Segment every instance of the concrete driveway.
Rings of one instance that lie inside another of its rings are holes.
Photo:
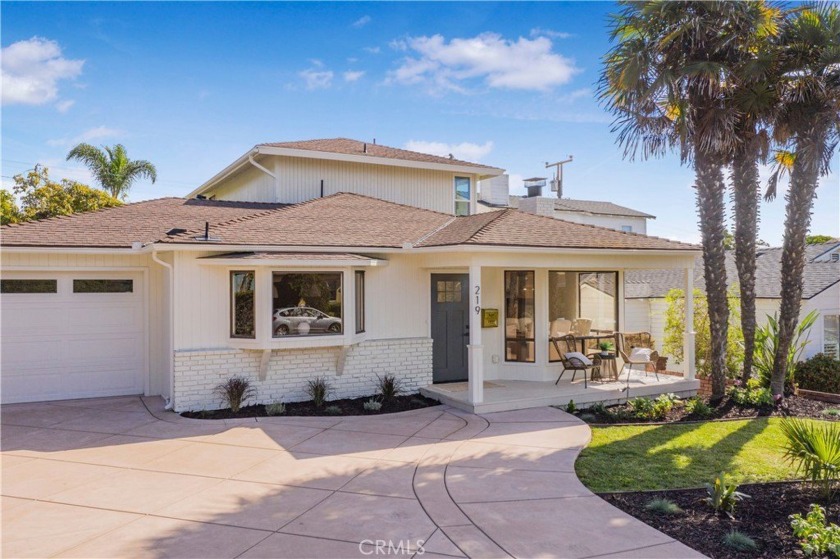
[[[688,548],[603,502],[581,485],[574,473],[574,459],[590,437],[589,427],[562,411],[546,408],[475,416],[442,406],[387,416],[340,418],[277,418],[224,421],[189,420],[163,410],[159,398],[128,397],[2,406],[2,553],[4,557],[364,557],[374,556],[461,557],[702,557]]]

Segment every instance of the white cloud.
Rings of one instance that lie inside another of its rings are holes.
[[[381,48],[379,46],[376,46],[372,47],[363,47],[363,51],[373,54],[378,54],[381,52]]]
[[[411,151],[415,151],[443,157],[448,157],[450,154],[457,159],[469,161],[479,161],[493,150],[494,144],[491,140],[481,144],[466,142],[455,144],[450,144],[442,142],[434,142],[419,140],[410,140],[405,144],[404,148]]]
[[[544,38],[508,40],[495,33],[484,33],[472,38],[455,38],[448,42],[440,35],[409,38],[403,43],[418,56],[405,58],[400,67],[390,73],[386,83],[398,83],[407,85],[426,84],[432,92],[451,91],[467,92],[467,88],[464,84],[467,80],[480,79],[491,88],[546,91],[570,81],[573,76],[580,71],[571,60],[552,51],[552,40]]]
[[[89,129],[74,137],[70,138],[52,139],[47,141],[48,145],[57,147],[66,146],[74,146],[80,143],[88,143],[107,138],[120,136],[125,133],[121,130],[107,127],[104,125]]]
[[[72,60],[63,57],[61,48],[57,42],[39,37],[34,37],[28,40],[16,42],[2,49],[2,104],[19,104],[40,105],[58,100],[58,85],[60,81],[79,77],[85,60]],[[58,105],[59,110],[66,105]],[[64,110],[69,109],[68,104]]]
[[[326,89],[331,87],[334,74],[334,72],[329,70],[317,70],[312,68],[299,72],[299,76],[304,79],[306,90]]]
[[[346,82],[356,82],[365,75],[365,71],[347,71],[343,73],[343,77]]]
[[[365,26],[369,23],[371,22],[371,17],[369,15],[365,15],[360,18],[354,22],[352,23],[352,27],[357,28],[361,28]]]
[[[65,113],[75,104],[75,100],[64,100],[57,102],[55,106],[57,110],[61,113]]]
[[[541,36],[556,39],[565,39],[573,37],[573,34],[566,32],[562,32],[537,27],[530,30],[530,37],[539,37]]]

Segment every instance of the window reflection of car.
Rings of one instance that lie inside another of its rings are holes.
[[[329,315],[317,309],[309,307],[293,307],[289,308],[277,309],[273,315],[273,336],[283,336],[292,333],[304,334],[309,333],[341,333],[341,319]]]

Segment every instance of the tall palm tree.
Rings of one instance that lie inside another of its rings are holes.
[[[633,159],[639,150],[644,158],[663,155],[673,148],[679,148],[682,163],[694,163],[695,189],[702,242],[711,339],[711,363],[713,399],[721,399],[725,394],[726,348],[729,314],[725,266],[725,188],[723,168],[731,159],[739,142],[735,116],[727,100],[728,88],[733,79],[732,62],[738,60],[741,37],[754,33],[754,2],[647,1],[643,2],[624,2],[622,11],[614,17],[611,36],[616,44],[606,56],[599,95],[616,117],[614,128],[628,158]]]
[[[778,85],[780,102],[777,117],[774,123],[774,135],[790,148],[789,156],[780,158],[790,169],[789,187],[786,196],[786,213],[781,272],[781,298],[779,322],[779,338],[771,382],[772,394],[783,394],[787,373],[787,358],[798,321],[801,301],[806,241],[819,178],[830,172],[830,164],[840,137],[840,7],[826,3],[812,6],[797,12],[785,22],[781,36],[783,73]],[[777,170],[766,195],[772,199],[776,193]]]
[[[140,178],[149,178],[154,184],[157,175],[155,166],[147,160],[132,160],[128,158],[125,147],[120,144],[113,146],[105,146],[101,149],[86,143],[80,143],[68,153],[66,160],[76,159],[86,165],[92,172],[96,180],[104,190],[109,191],[114,198],[125,199],[133,183]]]
[[[735,149],[731,163],[731,176],[734,217],[734,249],[740,296],[740,316],[744,348],[742,378],[745,383],[751,376],[755,347],[756,318],[755,281],[760,189],[759,180],[759,163],[766,162],[770,141],[768,128],[776,103],[774,84],[778,68],[777,39],[783,14],[779,9],[769,3],[757,2],[753,4],[755,23],[755,33],[741,37],[743,44],[735,70],[736,78],[732,84],[729,97],[737,117],[736,130],[741,141]]]

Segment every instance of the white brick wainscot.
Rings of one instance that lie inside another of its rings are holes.
[[[393,374],[401,380],[404,391],[412,393],[432,383],[432,340],[428,338],[404,338],[365,341],[347,348],[331,347],[272,350],[264,380],[259,380],[263,351],[246,349],[209,349],[176,351],[174,357],[174,376],[175,408],[176,412],[218,409],[223,406],[214,391],[217,385],[234,376],[242,376],[249,379],[257,392],[256,397],[247,403],[295,402],[308,400],[307,381],[323,375],[330,383],[333,390],[330,399],[352,398],[376,394],[377,375]]]

